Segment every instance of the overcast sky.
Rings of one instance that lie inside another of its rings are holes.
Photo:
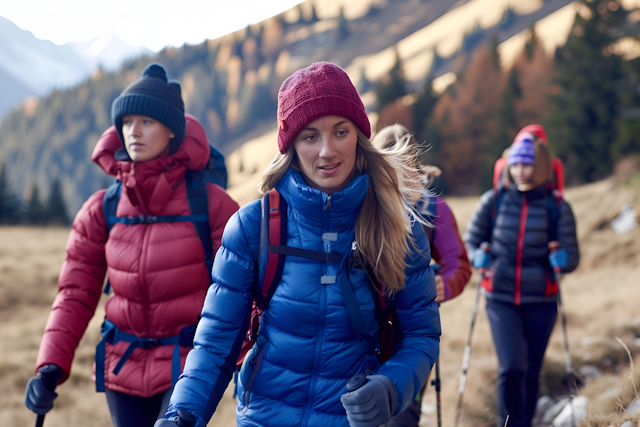
[[[32,32],[36,37],[59,44],[91,40],[104,35],[114,34],[131,46],[144,46],[157,52],[166,46],[181,46],[185,43],[192,44],[199,44],[205,39],[212,39],[245,27],[278,14],[298,4],[300,0],[114,0],[1,0],[0,5],[0,16],[9,19],[21,28]]]

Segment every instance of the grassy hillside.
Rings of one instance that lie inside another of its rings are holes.
[[[582,261],[576,272],[565,277],[561,286],[568,316],[570,342],[575,368],[587,363],[600,365],[606,374],[579,392],[592,398],[589,426],[619,426],[628,416],[618,410],[618,404],[626,406],[636,396],[629,381],[630,373],[640,381],[640,372],[630,372],[625,353],[612,337],[619,336],[626,341],[635,357],[636,367],[640,362],[640,329],[633,325],[639,322],[638,301],[640,297],[640,228],[619,236],[607,225],[625,203],[640,211],[640,175],[632,170],[608,180],[568,190],[566,196],[576,214]],[[54,295],[68,231],[62,228],[5,228],[0,228],[0,342],[0,373],[3,385],[0,389],[0,422],[4,425],[30,425],[36,418],[22,404],[24,388],[33,371],[39,343]],[[95,346],[99,340],[99,327],[104,315],[104,296],[76,354],[71,379],[58,389],[59,397],[46,422],[49,427],[75,427],[86,426],[107,427],[111,425],[104,396],[95,393],[91,375]],[[495,423],[495,383],[497,363],[486,315],[481,307],[474,335],[472,357],[466,394],[463,426],[489,426]],[[466,342],[475,289],[474,276],[461,296],[441,307],[443,334],[441,342],[444,426],[453,425],[463,347]],[[553,333],[543,370],[542,392],[559,393],[562,368],[562,333],[558,324]],[[230,427],[235,425],[234,402],[229,387],[209,426]],[[463,229],[474,209],[477,197],[447,199]],[[431,390],[426,398],[425,411],[433,411],[434,398]],[[435,414],[423,414],[423,425],[435,425]],[[598,399],[607,389],[620,388],[613,396]]]

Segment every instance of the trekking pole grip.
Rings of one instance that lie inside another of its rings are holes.
[[[551,253],[553,253],[557,251],[561,246],[561,242],[554,240],[555,241],[551,241],[548,243],[548,247]],[[554,272],[559,273],[561,272],[561,268],[559,267],[555,267],[553,268]]]
[[[488,253],[490,252],[491,248],[490,243],[486,241],[485,241],[481,243],[480,248],[483,252]],[[479,272],[482,277],[484,277],[487,269],[488,268],[484,267],[479,269]]]

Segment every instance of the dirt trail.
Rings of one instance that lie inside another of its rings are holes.
[[[572,205],[577,218],[582,257],[579,269],[563,280],[563,295],[569,320],[570,345],[577,355],[581,353],[580,338],[595,336],[610,336],[612,330],[640,315],[640,228],[621,235],[616,234],[607,225],[624,204],[630,204],[640,213],[640,174],[614,186],[614,181],[606,181],[568,190],[565,197]],[[35,423],[35,415],[29,412],[22,403],[25,384],[33,372],[38,346],[56,290],[57,279],[64,256],[68,229],[47,228],[1,227],[0,236],[0,426],[27,426]],[[91,367],[104,311],[104,297],[78,349],[70,380],[58,389],[59,395],[55,407],[47,417],[46,427],[111,426],[104,396],[96,393],[91,379]],[[474,336],[471,366],[465,399],[465,415],[463,426],[495,425],[495,373],[497,365],[483,300]],[[474,295],[475,276],[461,296],[452,302],[443,304],[441,311],[443,334],[441,347],[444,425],[452,426],[463,350],[466,341]],[[235,426],[234,402],[229,388],[209,426]],[[559,326],[554,331],[543,370],[551,371],[562,359],[562,335]],[[461,227],[465,226],[478,198],[448,198]],[[604,412],[590,415],[594,420],[612,415]],[[431,417],[424,417],[422,425],[430,425]],[[617,374],[623,382],[625,373]],[[639,346],[631,351],[640,351]]]

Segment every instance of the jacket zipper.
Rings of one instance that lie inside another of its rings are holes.
[[[141,290],[144,300],[144,309],[146,324],[146,337],[151,337],[150,313],[149,290],[147,286],[146,275],[146,258],[149,236],[149,232],[150,224],[145,224],[144,226],[143,239],[141,247],[139,270],[139,277]],[[147,377],[149,374],[148,370],[149,364],[145,363],[144,373],[143,377]],[[148,381],[143,381],[142,384],[148,384]],[[144,391],[148,393],[148,390]]]
[[[522,263],[524,240],[526,229],[526,224],[529,206],[528,199],[523,194],[523,205],[521,209],[518,238],[517,243],[515,274],[515,280],[514,305],[520,305],[521,301],[521,285],[522,267]]]
[[[319,313],[318,335],[317,340],[314,358],[314,363],[307,406],[303,418],[302,426],[306,427],[315,398],[315,387],[317,380],[317,372],[319,367],[322,344],[324,333],[324,327],[326,311],[326,285],[321,285],[320,302],[322,309]],[[323,210],[323,214],[325,222],[325,229],[330,232],[330,221],[329,216],[331,208],[331,202],[330,204],[331,195],[328,195]],[[327,266],[325,262],[325,273]]]

